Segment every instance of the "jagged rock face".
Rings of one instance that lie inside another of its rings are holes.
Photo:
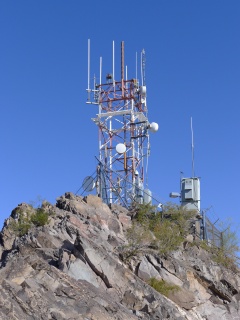
[[[50,213],[48,224],[42,227],[33,227],[23,237],[16,237],[10,227],[12,219],[16,219],[16,208],[6,222],[0,236],[1,267],[0,272],[0,319],[72,319],[94,320],[109,319],[142,319],[199,320],[240,319],[240,276],[213,263],[207,253],[202,249],[192,246],[187,247],[173,253],[166,258],[161,258],[155,252],[135,256],[126,265],[120,258],[121,249],[126,243],[125,232],[131,225],[131,218],[127,210],[117,205],[112,205],[111,209],[97,197],[90,195],[84,199],[71,193],[67,193],[58,199],[55,206],[45,204],[44,209]],[[171,292],[167,298],[156,291],[148,284],[148,280],[153,277],[178,286],[179,290]],[[23,204],[20,209],[28,211],[28,205]]]

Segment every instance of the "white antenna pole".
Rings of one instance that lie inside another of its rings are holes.
[[[137,79],[137,51],[136,53],[136,81]]]
[[[196,176],[195,175],[194,168],[194,142],[193,129],[192,120],[192,116],[191,119],[191,132],[192,142],[191,146],[192,152],[192,177]]]
[[[90,96],[90,39],[88,39],[88,93]],[[89,96],[88,99],[90,98]]]
[[[143,65],[142,60],[143,62],[142,51],[141,54],[141,82],[143,87]]]
[[[102,83],[102,57],[100,57],[100,81],[99,79],[100,83],[100,87]],[[99,115],[101,112],[101,105],[99,102]],[[101,90],[101,86],[100,89],[98,90]]]
[[[126,67],[126,80],[128,80],[127,68],[127,64]]]
[[[100,57],[100,86],[102,83],[102,57]]]
[[[115,50],[114,45],[114,40],[113,42],[113,86],[115,86],[115,51],[114,48]]]

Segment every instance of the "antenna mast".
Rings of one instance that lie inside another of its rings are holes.
[[[143,86],[139,85],[138,79],[132,78],[128,79],[128,70],[126,66],[126,74],[124,75],[125,68],[124,61],[124,41],[121,42],[121,58],[119,70],[121,70],[118,81],[115,72],[115,49],[113,40],[113,55],[112,74],[108,73],[106,76],[106,81],[102,80],[102,57],[100,60],[100,79],[98,85],[95,81],[93,89],[87,88],[88,93],[93,98],[91,103],[88,99],[87,103],[98,105],[98,112],[92,120],[97,125],[99,133],[99,160],[97,175],[97,190],[98,194],[106,204],[117,203],[127,207],[134,202],[142,203],[151,201],[149,190],[143,189],[147,184],[147,166],[144,162],[149,156],[150,143],[149,140],[149,131],[156,132],[158,129],[158,124],[148,122],[147,114],[145,76],[145,51],[142,52],[142,64]],[[90,67],[87,73],[90,74]]]
[[[193,129],[192,120],[192,116],[191,118],[191,135],[192,141],[191,145],[192,155],[192,177],[195,177],[194,164],[194,142]]]
[[[142,86],[145,86],[145,67],[146,61],[145,54],[145,50],[143,49],[141,53],[141,72],[142,82]]]

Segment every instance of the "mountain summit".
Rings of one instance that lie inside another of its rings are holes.
[[[90,195],[84,198],[68,192],[57,199],[56,206],[44,201],[41,208],[35,209],[30,205],[23,203],[13,210],[10,217],[5,222],[0,235],[0,320],[12,319],[96,320],[168,319],[173,320],[217,320],[240,319],[240,278],[238,269],[228,269],[213,261],[211,254],[198,243],[194,243],[190,236],[177,250],[160,256],[153,247],[149,246],[149,250],[137,250],[127,257],[123,254],[130,244],[129,230],[133,225],[133,213],[118,205],[107,206],[100,198]],[[139,238],[143,237],[139,230]]]

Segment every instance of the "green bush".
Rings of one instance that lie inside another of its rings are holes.
[[[151,221],[155,218],[156,208],[156,207],[149,204],[138,204],[134,207],[133,211],[134,210],[136,214],[135,214],[134,218],[138,223],[143,224],[147,223]]]
[[[133,222],[132,227],[127,230],[127,232],[126,236],[128,241],[128,244],[122,247],[121,254],[123,260],[126,261],[141,252],[145,252],[148,251],[149,247],[151,244],[153,240],[153,234],[148,229],[144,227],[140,224],[135,222]]]
[[[25,221],[21,220],[23,221],[17,221],[19,222],[13,221],[11,221],[10,226],[11,230],[13,230],[13,231],[16,235],[21,237],[22,236],[26,234],[26,232],[27,234],[29,230],[31,226],[31,225],[27,220]]]
[[[205,240],[201,242],[200,246],[205,250],[212,254],[212,259],[217,263],[231,270],[236,271],[239,267],[239,253],[240,249],[239,247],[238,228],[234,227],[229,218],[224,222],[218,223],[217,228],[220,230],[225,229],[221,233],[221,237],[219,237],[220,247],[216,245],[210,241]]]
[[[17,220],[13,220],[10,222],[9,227],[16,235],[21,237],[22,236],[28,233],[28,232],[32,225],[39,226],[43,226],[48,223],[48,217],[49,217],[48,213],[44,211],[45,210],[41,208],[33,209],[31,206],[31,209],[26,211],[27,212],[22,212],[21,210],[17,211],[18,215],[18,219]]]
[[[238,270],[237,269],[237,264],[236,257],[232,255],[233,256],[228,255],[223,248],[215,248],[213,254],[213,260],[217,263],[225,267],[234,271]]]
[[[186,210],[184,207],[170,203],[167,203],[164,207],[163,218],[167,219],[169,221],[178,226],[179,231],[182,236],[184,236],[188,233],[190,225],[190,221],[195,218],[197,211],[195,210]]]
[[[31,222],[36,226],[43,226],[48,223],[48,217],[49,217],[48,213],[47,213],[41,208],[37,208],[35,213],[31,216]]]
[[[157,291],[163,295],[165,295],[167,298],[171,292],[175,292],[180,290],[180,288],[176,285],[174,285],[170,284],[163,280],[158,280],[155,278],[151,278],[148,282],[148,284],[152,287]]]
[[[179,226],[175,224],[168,220],[165,220],[160,223],[156,224],[153,230],[153,233],[155,237],[154,244],[155,247],[157,248],[160,255],[165,255],[173,251],[178,249],[178,248],[184,240],[184,236],[180,233]]]
[[[220,248],[216,246],[210,244],[205,240],[200,242],[200,247],[208,252],[212,255],[212,260],[216,262],[216,263],[225,267],[232,270],[232,271],[236,272],[238,269],[239,261],[238,263],[239,258],[237,256],[237,252],[239,252],[239,250],[235,251],[236,247],[235,246],[231,247],[227,246],[226,248],[224,245]]]
[[[126,256],[130,257],[137,254],[137,253],[153,249],[161,255],[165,255],[177,249],[181,244],[188,233],[189,227],[189,221],[195,216],[196,212],[194,211],[186,211],[183,207],[172,204],[168,204],[164,207],[164,211],[162,212],[157,211],[155,207],[148,204],[138,204],[135,208],[136,213],[134,217],[132,227],[127,232],[128,245],[123,248],[123,250],[126,254]]]

